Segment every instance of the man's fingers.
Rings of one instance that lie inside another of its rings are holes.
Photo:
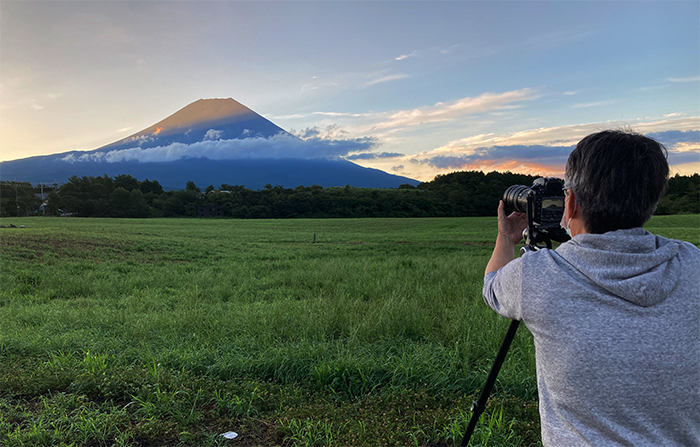
[[[498,212],[498,216],[499,220],[505,219],[505,209],[503,201],[499,201]]]

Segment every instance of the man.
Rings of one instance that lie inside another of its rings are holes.
[[[526,225],[523,213],[505,215],[503,201],[498,207],[499,231],[493,254],[487,266],[483,293],[486,303],[502,316],[523,321],[534,337],[543,445],[554,446],[700,446],[700,250],[690,243],[654,236],[641,227],[650,218],[666,187],[669,171],[665,149],[659,143],[641,135],[618,131],[605,131],[584,137],[571,154],[566,165],[565,208],[562,225],[573,237],[555,250],[541,249],[514,260],[514,250]]]

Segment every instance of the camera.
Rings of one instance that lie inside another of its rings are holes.
[[[537,178],[533,183],[532,187],[521,185],[512,185],[504,192],[503,199],[506,208],[527,214],[528,222],[528,229],[525,236],[529,243],[546,242],[547,247],[551,248],[551,240],[564,242],[570,239],[566,232],[561,228],[560,224],[564,211],[564,203],[565,197],[562,180],[553,177]]]

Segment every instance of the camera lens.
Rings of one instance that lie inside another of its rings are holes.
[[[527,213],[527,195],[530,190],[529,187],[522,185],[512,185],[504,193],[503,200],[506,207],[512,210],[524,213]]]

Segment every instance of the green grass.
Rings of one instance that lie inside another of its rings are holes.
[[[0,445],[287,445],[457,445],[470,416],[468,410],[484,381],[508,324],[484,305],[481,296],[483,272],[495,240],[495,218],[282,220],[102,219],[19,218],[0,221],[28,228],[0,229]],[[496,387],[493,400],[472,440],[485,446],[539,443],[534,351],[530,334],[524,329],[518,333]],[[700,244],[699,216],[655,216],[647,227],[650,231]],[[241,437],[228,441],[218,434],[235,430]]]

